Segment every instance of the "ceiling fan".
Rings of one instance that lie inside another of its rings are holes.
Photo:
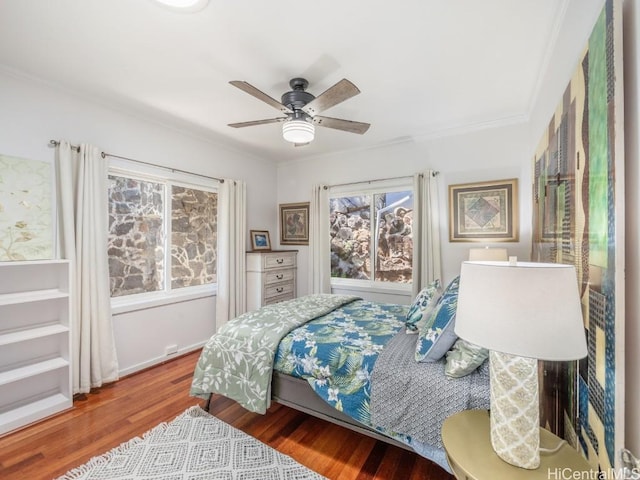
[[[279,102],[245,81],[229,81],[230,84],[259,99],[282,112],[285,116],[268,119],[228,124],[230,127],[239,128],[264,124],[284,122],[282,130],[284,139],[298,146],[306,145],[314,139],[315,133],[315,125],[363,135],[369,128],[371,124],[317,115],[317,114],[334,106],[360,93],[359,89],[347,79],[342,79],[317,97],[306,91],[309,83],[305,78],[292,78],[289,83],[292,90],[283,94]]]

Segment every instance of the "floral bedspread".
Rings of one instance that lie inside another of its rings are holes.
[[[306,379],[317,394],[332,406],[364,424],[370,425],[370,380],[375,362],[386,343],[404,326],[408,306],[391,304],[375,303],[363,300],[358,300],[345,305],[292,331],[282,339],[277,353],[274,367],[277,371]]]
[[[265,413],[270,404],[270,386],[274,359],[280,340],[292,330],[312,319],[323,315],[358,298],[353,296],[324,294],[310,295],[264,307],[260,310],[246,313],[228,322],[206,343],[196,366],[190,392],[192,396],[207,398],[210,393],[218,393],[235,400],[250,411]]]

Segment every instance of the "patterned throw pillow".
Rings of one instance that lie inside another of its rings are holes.
[[[450,377],[455,378],[459,378],[468,375],[478,368],[489,356],[489,352],[486,348],[481,347],[462,339],[458,339],[450,350],[446,354],[445,374]]]
[[[456,312],[459,282],[459,277],[456,277],[447,287],[436,306],[430,313],[424,324],[420,329],[416,347],[415,357],[418,362],[433,362],[441,359],[451,347],[457,338],[454,332],[455,316]]]
[[[407,333],[416,333],[421,325],[421,320],[426,319],[435,306],[442,293],[442,287],[439,279],[436,279],[418,293],[407,314],[405,322]]]

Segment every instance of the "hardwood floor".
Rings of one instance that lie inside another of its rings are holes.
[[[73,409],[0,438],[0,477],[4,480],[25,480],[52,479],[135,436],[139,436],[161,422],[170,421],[192,405],[204,405],[203,401],[189,396],[191,377],[199,352],[195,352],[135,374],[76,399]],[[234,402],[216,395],[212,402],[210,411],[219,418],[291,457],[330,479],[407,479],[450,480],[455,479],[438,466],[414,453],[378,441],[275,403],[265,416],[248,412]]]

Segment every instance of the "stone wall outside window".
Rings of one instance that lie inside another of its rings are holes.
[[[171,287],[175,288],[216,283],[217,259],[217,193],[176,186],[172,186],[172,234],[171,257]]]
[[[170,249],[170,289],[215,283],[217,266],[217,193],[169,184],[171,213],[170,225],[165,225],[165,184],[161,182],[142,180],[111,175],[109,189],[109,223],[108,250],[111,292],[112,297],[159,291],[164,290],[165,260],[166,249]],[[169,226],[171,244],[167,245],[164,231]]]
[[[348,196],[330,199],[331,273],[331,277],[398,283],[411,283],[412,277],[413,244],[412,237],[413,194],[409,191],[391,194],[383,193]],[[371,252],[375,247],[374,267],[371,266]],[[381,210],[386,211],[381,216],[376,226],[377,214]],[[406,197],[405,202],[396,203],[399,197]],[[371,205],[372,200],[374,204],[373,219]],[[396,205],[395,209],[387,209],[390,205]],[[378,236],[374,244],[374,235]]]
[[[163,184],[149,181],[144,181],[117,176],[109,176],[109,226],[108,249],[111,292],[112,297],[163,290],[164,277],[164,191]]]

